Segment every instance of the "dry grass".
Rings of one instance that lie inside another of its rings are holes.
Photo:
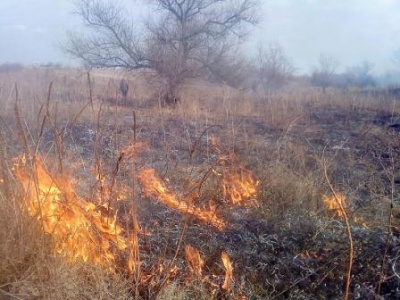
[[[197,299],[198,300],[207,300],[215,298],[208,293],[206,289],[200,284],[194,284],[188,287],[180,286],[175,283],[167,285],[164,289],[162,289],[155,299],[158,300],[170,299],[183,300]]]
[[[5,258],[0,263],[0,292],[5,299],[206,299],[225,297],[229,299],[304,299],[313,295],[326,298],[342,296],[341,281],[346,265],[346,245],[336,245],[338,240],[346,241],[342,220],[325,206],[323,199],[332,192],[324,176],[325,167],[333,188],[346,197],[356,246],[355,271],[352,293],[366,295],[369,285],[361,274],[363,259],[359,251],[375,251],[367,260],[377,263],[371,273],[382,272],[382,295],[390,295],[384,284],[395,288],[399,283],[391,273],[389,263],[396,258],[395,238],[383,244],[389,223],[391,231],[399,230],[398,174],[400,153],[397,133],[388,126],[400,121],[399,102],[387,99],[375,99],[356,91],[329,90],[325,93],[309,87],[300,87],[267,97],[248,91],[238,91],[223,85],[190,82],[181,93],[181,104],[175,108],[161,107],[159,84],[148,74],[126,74],[95,71],[90,74],[90,88],[87,73],[76,70],[26,69],[18,73],[0,74],[0,128],[4,142],[0,154],[2,172],[0,190],[0,241],[0,256]],[[128,231],[133,221],[129,212],[133,206],[140,224],[139,243],[141,273],[131,277],[119,269],[116,273],[78,262],[71,264],[52,252],[52,238],[44,233],[40,225],[29,217],[24,205],[25,196],[12,171],[12,159],[24,152],[41,156],[51,174],[69,177],[82,197],[95,203],[97,195],[106,197]],[[188,215],[182,215],[148,198],[136,176],[143,167],[153,167],[170,191],[179,199],[202,209],[216,208],[219,216],[229,223],[229,230],[220,232]],[[258,181],[257,207],[236,208],[230,205],[219,183],[224,172],[238,166],[250,170]],[[198,248],[205,262],[202,282],[188,280],[190,272],[182,250],[188,243]],[[221,289],[225,270],[220,260],[221,251],[227,251],[233,261],[236,282],[231,292]],[[127,108],[119,105],[118,82],[121,78],[127,78],[131,85]],[[138,141],[143,145],[143,151],[135,151]],[[385,267],[377,268],[383,258]],[[98,178],[101,173],[104,179],[100,185]],[[15,108],[17,89],[19,104]],[[28,146],[22,143],[25,134]],[[106,187],[112,191],[105,196]],[[372,293],[379,291],[373,286]]]

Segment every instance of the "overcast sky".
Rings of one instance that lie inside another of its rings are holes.
[[[376,73],[394,68],[391,58],[395,50],[400,48],[400,0],[261,0],[263,5],[262,14],[262,21],[257,29],[253,30],[253,36],[250,40],[253,46],[259,41],[280,43],[287,53],[293,60],[299,73],[308,72],[317,64],[317,59],[320,54],[330,55],[338,60],[342,68],[367,60],[374,64]],[[79,28],[80,23],[76,15],[72,14],[74,0],[0,0],[0,63],[9,62],[20,62],[26,64],[33,64],[53,62],[69,63],[69,61],[57,46],[65,37],[66,30]],[[140,5],[140,0],[130,0],[136,5]]]

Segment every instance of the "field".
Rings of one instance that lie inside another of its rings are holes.
[[[202,82],[187,83],[180,96],[180,103],[175,107],[162,105],[158,82],[148,74],[123,74],[101,71],[85,72],[80,70],[28,68],[19,71],[0,74],[0,169],[0,299],[351,299],[399,299],[400,289],[400,210],[399,195],[400,173],[400,99],[379,91],[368,93],[356,90],[322,90],[301,85],[265,97],[260,91],[236,90],[225,85]],[[122,106],[117,84],[122,77],[129,79],[130,87],[126,106]]]

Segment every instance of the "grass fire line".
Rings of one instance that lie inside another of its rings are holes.
[[[54,244],[54,252],[59,255],[66,256],[71,262],[79,260],[99,265],[111,269],[115,268],[117,254],[129,250],[130,240],[122,226],[118,224],[117,216],[104,216],[101,211],[102,204],[98,205],[87,201],[76,194],[70,178],[58,178],[52,176],[45,168],[40,158],[33,158],[31,167],[25,162],[15,164],[14,170],[25,191],[25,200],[28,213],[40,222],[44,232],[52,236]],[[147,168],[141,170],[137,176],[146,196],[155,198],[170,208],[178,211],[183,214],[192,216],[202,222],[210,224],[219,230],[227,229],[227,223],[216,215],[216,211],[199,208],[178,199],[177,195],[169,190],[156,173],[154,169]],[[243,187],[235,188],[233,184],[229,189],[233,190],[239,198],[255,195],[255,189],[251,190],[250,194],[243,193]],[[232,180],[232,184],[238,181]],[[227,180],[223,184],[228,185]],[[233,179],[238,176],[232,175]]]
[[[146,196],[155,198],[167,206],[180,212],[184,214],[190,215],[202,221],[210,224],[216,228],[223,231],[227,226],[226,222],[221,219],[217,216],[215,211],[209,210],[204,210],[190,205],[183,201],[179,201],[176,195],[169,190],[155,172],[154,169],[147,168],[140,171],[139,180],[144,189],[145,194]]]

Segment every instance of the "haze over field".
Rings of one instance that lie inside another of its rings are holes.
[[[0,265],[0,299],[86,300],[352,299],[399,299],[400,282],[400,0],[0,0]]]
[[[341,69],[367,60],[374,64],[374,73],[381,73],[389,70],[396,69],[391,59],[395,50],[400,48],[400,1],[393,0],[358,0],[350,1],[342,0],[334,1],[298,0],[262,0],[261,22],[249,39],[249,49],[253,49],[258,42],[279,42],[293,61],[298,73],[310,72],[317,62],[318,56],[322,53],[330,55],[339,61]],[[78,16],[74,15],[74,0],[1,0],[0,5],[0,33],[2,37],[0,41],[0,63],[15,62],[26,64],[39,64],[52,62],[56,63],[71,64],[72,60],[66,57],[59,49],[57,45],[63,42],[67,30],[79,30],[81,23]],[[142,2],[137,0],[133,1],[124,0],[134,12],[138,7],[143,8]]]

